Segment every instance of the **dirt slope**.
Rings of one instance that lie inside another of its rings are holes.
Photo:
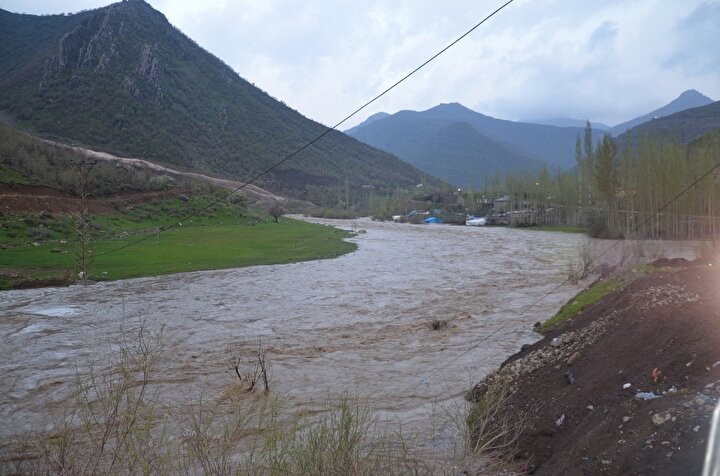
[[[44,142],[73,151],[91,159],[112,162],[123,166],[149,170],[175,177],[183,177],[207,183],[230,190],[234,190],[242,187],[242,193],[249,197],[252,201],[262,207],[266,207],[277,201],[296,206],[313,207],[311,203],[280,196],[252,184],[247,185],[241,182],[213,177],[197,173],[183,171],[167,167],[141,159],[135,158],[119,157],[105,152],[101,152],[48,140],[40,139]]]
[[[506,409],[514,415],[525,415],[527,427],[522,440],[518,467],[538,475],[587,475],[602,474],[685,475],[700,474],[707,440],[711,413],[720,395],[720,262],[713,265],[690,265],[677,269],[666,268],[641,277],[592,306],[525,351],[508,359],[496,375],[510,376],[516,387]],[[662,397],[647,401],[636,397],[638,392],[651,392]],[[485,383],[481,382],[470,395],[481,394]],[[576,351],[580,353],[570,366],[567,361]]]

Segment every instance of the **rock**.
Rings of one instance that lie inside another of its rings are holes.
[[[568,344],[572,342],[574,338],[574,337],[573,333],[567,333],[562,335],[561,340],[563,344]]]
[[[550,343],[551,346],[557,348],[561,346],[562,345],[562,341],[561,339],[556,337],[557,338],[553,338]]]
[[[672,419],[672,416],[668,413],[657,413],[652,416],[652,420],[654,424],[659,426]]]
[[[594,410],[594,406],[593,405],[589,405],[585,408],[589,411],[593,411]]]
[[[575,379],[574,371],[570,370],[565,374],[566,383],[570,384],[574,383]]]
[[[625,383],[622,387],[625,391],[625,389],[629,389],[631,387],[631,383]]]
[[[524,344],[523,346],[522,344],[520,351],[521,353],[526,351],[531,348],[531,344]]]
[[[564,423],[566,416],[567,415],[563,414],[555,421],[556,426],[559,427]]]
[[[567,360],[567,365],[571,366],[572,365],[576,363],[582,356],[582,354],[578,351],[577,351],[571,355]]]
[[[626,423],[632,418],[628,416],[624,416],[622,420],[623,420],[623,423]]]

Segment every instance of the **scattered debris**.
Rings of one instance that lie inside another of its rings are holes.
[[[671,420],[673,416],[669,413],[657,413],[652,416],[652,420],[655,425],[661,425]]]
[[[657,398],[661,398],[661,395],[657,395],[653,392],[637,392],[635,396],[635,398],[643,400],[652,400]]]
[[[653,383],[658,383],[659,379],[660,381],[660,376],[662,375],[662,371],[658,368],[654,368],[651,375],[652,377]]]
[[[720,301],[716,271],[694,266],[646,274],[561,324],[547,330],[544,339],[510,358],[469,393],[468,399],[484,395],[488,384],[505,384],[512,394],[508,401],[508,409],[513,415],[524,414],[529,426],[520,445],[521,455],[527,455],[529,464],[537,464],[536,475],[573,474],[654,474],[660,476],[676,474],[697,474],[701,472],[712,410],[720,397],[720,347],[715,345],[720,338],[716,311]]]

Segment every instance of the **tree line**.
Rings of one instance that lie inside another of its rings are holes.
[[[618,142],[606,134],[597,144],[593,139],[593,130],[588,122],[583,136],[576,139],[576,165],[572,171],[551,173],[546,168],[538,174],[512,174],[487,180],[484,190],[471,194],[476,207],[487,213],[506,213],[513,217],[512,223],[522,225],[568,225],[588,228],[593,236],[613,238],[634,237],[676,239],[698,239],[720,236],[720,168],[713,169],[720,161],[720,131],[714,131],[688,144],[682,144],[680,137],[627,135]]]

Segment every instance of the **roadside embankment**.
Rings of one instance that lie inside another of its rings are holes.
[[[562,320],[558,319],[545,326],[545,338],[507,359],[502,366],[475,386],[467,395],[477,408],[489,408],[500,393],[504,395],[492,423],[470,420],[476,438],[483,439],[497,434],[497,422],[502,421],[507,434],[500,438],[511,443],[514,450],[513,468],[536,474],[699,474],[702,467],[712,412],[720,396],[720,262],[715,258],[688,262],[684,260],[665,260],[643,273],[628,277],[593,303]],[[571,308],[588,296],[582,292],[568,303]]]

